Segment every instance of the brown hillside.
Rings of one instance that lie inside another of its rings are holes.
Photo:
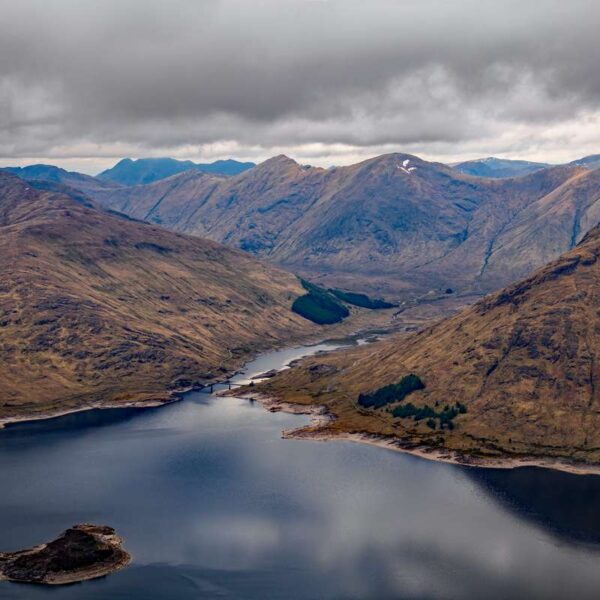
[[[102,212],[60,193],[37,190],[15,176],[0,173],[0,419],[63,411],[84,406],[121,404],[126,402],[167,399],[166,389],[178,389],[220,377],[224,372],[238,365],[250,352],[313,330],[310,324],[290,311],[291,302],[303,291],[296,278],[236,250]]]
[[[599,464],[600,454],[600,227],[595,227],[576,248],[524,280],[488,297],[457,315],[411,336],[390,338],[374,345],[310,360],[260,386],[260,390],[278,398],[298,403],[325,405],[339,418],[325,428],[328,433],[361,432],[388,436],[405,444],[421,444],[483,456],[506,456],[551,457]],[[410,373],[416,373],[426,385],[425,390],[414,392],[404,400],[420,407],[427,405],[439,411],[445,406],[460,402],[467,406],[467,413],[456,416],[454,430],[429,428],[424,421],[416,422],[409,418],[395,418],[385,409],[361,409],[356,404],[358,394],[375,390]]]

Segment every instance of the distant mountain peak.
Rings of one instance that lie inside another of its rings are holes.
[[[550,167],[548,163],[540,163],[522,160],[507,159],[490,156],[488,157],[466,161],[454,165],[454,169],[468,175],[495,178],[507,178],[529,174]]]
[[[233,176],[241,173],[255,166],[252,162],[240,162],[232,159],[220,160],[208,164],[195,163],[189,160],[183,161],[168,157],[152,157],[150,158],[139,158],[135,159],[125,158],[116,163],[113,167],[104,171],[97,176],[99,180],[116,182],[127,186],[151,183],[189,170],[195,170],[208,173]]]

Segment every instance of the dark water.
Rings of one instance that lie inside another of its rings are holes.
[[[556,598],[583,599],[600,597],[600,478],[529,468],[510,471],[470,469],[442,464],[359,444],[281,440],[280,430],[304,424],[306,417],[269,413],[249,402],[194,393],[181,403],[146,411],[92,411],[44,422],[17,426],[0,433],[0,550],[13,550],[48,540],[73,523],[86,521],[115,526],[135,559],[128,569],[100,580],[55,589],[0,583],[0,599],[203,599],[207,598],[302,599]],[[249,375],[279,366],[303,351],[290,350],[263,357],[249,367]]]

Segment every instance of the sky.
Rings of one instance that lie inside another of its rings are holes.
[[[167,156],[204,162],[230,157],[257,162],[282,152],[301,162],[324,166],[348,164],[387,152],[406,152],[447,163],[490,155],[558,163],[600,152],[600,34],[600,3],[596,0],[367,0],[0,0],[0,166],[45,162],[94,174],[124,157]]]

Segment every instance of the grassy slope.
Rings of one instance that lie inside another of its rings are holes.
[[[248,353],[315,330],[314,326],[290,311],[293,299],[304,292],[294,276],[266,265],[246,255],[205,240],[180,235],[145,224],[133,222],[80,205],[65,195],[35,190],[14,176],[0,175],[0,407],[0,419],[68,409],[95,404],[113,404],[134,400],[165,399],[165,388],[176,388],[222,376],[222,372],[238,365]]]
[[[600,464],[600,400],[599,393],[600,313],[598,302],[600,295],[600,228],[594,228],[578,247],[528,278],[421,332],[410,336],[390,338],[374,345],[312,359],[257,388],[278,398],[298,404],[324,404],[339,418],[326,427],[332,432],[363,432],[394,437],[410,443],[432,445],[485,456],[513,455],[564,458]],[[412,393],[410,401],[419,406],[463,402],[469,411],[456,417],[454,431],[431,431],[425,424],[406,419],[395,419],[385,410],[360,410],[356,405],[357,395],[396,381],[408,373],[417,373],[426,384],[426,389]],[[313,368],[321,362],[336,368]]]

